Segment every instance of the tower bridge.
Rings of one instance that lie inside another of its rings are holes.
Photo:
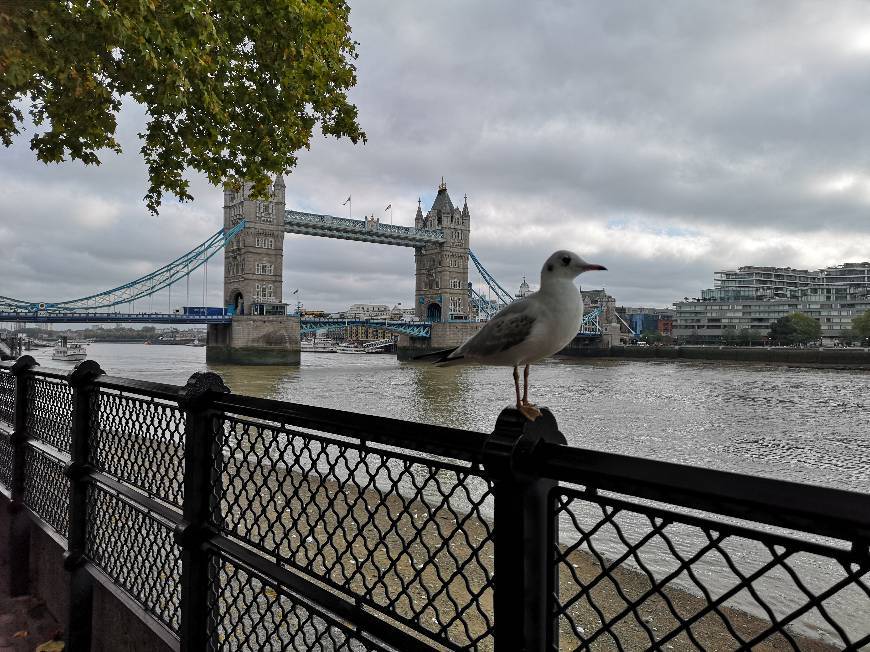
[[[242,227],[225,245],[224,304],[234,317],[229,325],[217,324],[209,326],[207,357],[215,361],[264,361],[265,349],[273,349],[278,361],[284,361],[284,350],[300,338],[300,324],[288,326],[275,318],[287,316],[282,277],[284,234],[288,233],[414,248],[415,264],[415,313],[419,324],[430,324],[429,328],[415,327],[418,333],[427,332],[425,336],[405,333],[403,342],[415,349],[452,346],[459,343],[480,327],[473,318],[468,281],[470,214],[466,198],[461,209],[454,206],[442,177],[432,208],[424,215],[419,199],[413,227],[382,224],[375,217],[358,220],[285,209],[286,185],[280,175],[275,181],[268,199],[251,199],[251,184],[245,183],[237,190],[228,187],[224,193],[224,232]]]
[[[336,321],[307,319],[289,315],[283,292],[283,246],[286,233],[413,248],[415,268],[415,322],[377,322],[377,328],[400,334],[399,356],[458,345],[481,327],[476,318],[487,318],[513,298],[489,273],[469,247],[471,216],[466,196],[460,209],[453,204],[443,177],[430,210],[424,214],[419,200],[413,226],[382,224],[377,218],[354,219],[285,209],[285,182],[280,175],[274,182],[268,200],[251,199],[251,184],[224,191],[223,228],[191,251],[151,273],[120,286],[79,299],[59,302],[39,302],[0,297],[0,321],[37,322],[110,322],[208,324],[208,361],[257,364],[298,363],[301,333],[336,327]],[[206,263],[223,248],[224,252],[224,307],[218,311],[161,313],[134,311],[135,303],[165,289],[171,294],[173,286]],[[602,335],[601,309],[588,312],[579,331],[580,336],[594,338]],[[468,283],[469,261],[474,265],[495,300],[486,297]]]
[[[226,189],[224,195],[224,231],[229,232],[243,223],[243,228],[227,241],[225,248],[225,303],[235,315],[253,315],[274,316],[284,314],[282,269],[284,233],[290,233],[414,248],[415,255],[415,304],[417,320],[433,322],[471,321],[473,316],[469,299],[468,278],[470,215],[466,197],[462,209],[454,207],[443,178],[431,209],[424,215],[419,199],[413,227],[382,224],[377,218],[352,219],[285,209],[285,183],[280,175],[274,182],[269,200],[251,200],[251,184],[245,184],[237,191]],[[496,284],[497,296],[505,291]],[[484,271],[487,283],[493,279]],[[483,269],[475,256],[474,264]]]

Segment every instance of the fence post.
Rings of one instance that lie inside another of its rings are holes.
[[[92,413],[91,398],[94,392],[93,381],[104,373],[99,364],[91,360],[84,360],[76,365],[67,376],[67,382],[72,390],[72,407],[70,437],[70,463],[63,471],[70,481],[69,530],[67,550],[64,556],[64,569],[70,573],[70,579],[65,634],[66,649],[74,652],[90,650],[93,606],[93,580],[84,567],[87,535],[87,477],[90,470],[89,436],[92,419],[99,416]]]
[[[558,482],[534,474],[524,462],[528,462],[538,442],[566,443],[551,412],[543,407],[542,416],[530,422],[516,408],[505,408],[499,416],[495,428],[484,446],[484,465],[493,482],[494,504],[494,636],[496,652],[543,652],[547,649],[548,629],[552,626],[548,611],[549,596],[556,570],[548,565],[551,534],[557,523],[549,522],[548,494]]]
[[[183,523],[176,529],[175,540],[182,548],[181,605],[180,635],[182,652],[206,650],[210,583],[208,554],[202,544],[208,539],[212,482],[214,473],[215,435],[213,431],[214,414],[209,401],[214,395],[229,392],[221,377],[213,372],[200,372],[192,375],[186,385],[181,402],[185,412]]]
[[[16,377],[14,403],[14,420],[12,438],[12,453],[10,518],[9,541],[9,588],[11,597],[29,594],[30,522],[23,510],[24,500],[25,462],[26,457],[28,394],[29,390],[28,371],[39,365],[31,355],[20,356],[9,370]]]

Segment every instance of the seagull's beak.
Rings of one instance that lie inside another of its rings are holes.
[[[583,271],[605,271],[608,269],[607,268],[601,265],[595,264],[588,264],[584,267]]]

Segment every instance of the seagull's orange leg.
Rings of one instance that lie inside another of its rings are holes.
[[[528,420],[533,421],[543,413],[534,406],[528,402],[528,390],[529,364],[524,366],[524,389],[521,401],[520,399],[518,377],[518,372],[516,366],[514,369],[514,375],[516,387],[517,399],[517,406],[519,410]]]
[[[529,405],[528,398],[528,383],[530,368],[528,364],[524,366],[523,378],[524,382],[523,389],[522,403],[525,405]]]

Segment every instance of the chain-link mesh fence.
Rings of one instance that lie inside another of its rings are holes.
[[[492,606],[494,541],[490,520],[493,485],[467,463],[375,447],[353,439],[228,414],[215,421],[220,453],[216,458],[215,527],[292,568],[311,575],[435,639],[465,649],[490,649],[493,626]]]
[[[559,642],[551,647],[560,650],[636,650],[659,649],[698,650],[824,650],[859,649],[870,642],[870,559],[851,549],[848,542],[794,535],[711,515],[704,515],[561,487],[552,496],[552,515],[558,526],[558,537],[551,551],[558,578],[552,608]]]
[[[13,448],[12,436],[6,432],[0,431],[0,483],[8,498],[11,494],[12,484],[12,470]]]
[[[150,496],[180,508],[183,500],[184,436],[184,413],[178,404],[158,398],[130,394],[108,389],[101,389],[91,394],[90,461],[94,468],[142,490]]]
[[[89,559],[147,610],[174,632],[178,632],[180,624],[180,590],[181,568],[180,551],[173,539],[173,524],[97,484],[91,484],[88,493],[88,526],[86,538],[86,553]]]
[[[43,442],[62,452],[68,453],[70,449],[70,435],[72,408],[72,389],[68,383],[61,379],[49,377],[31,376],[28,379],[28,407],[26,415],[26,426],[29,437]]]
[[[334,652],[398,652],[356,631],[346,622],[325,611],[317,605],[294,594],[281,585],[239,562],[218,554],[211,557],[211,576],[214,583],[208,610],[207,649],[213,652],[257,652],[268,649],[304,652],[319,650]]]
[[[0,370],[0,423],[0,427],[5,427],[11,430],[14,425],[15,397],[16,378],[13,374],[5,370]]]
[[[62,538],[67,538],[69,531],[69,517],[70,485],[68,477],[64,473],[64,461],[36,448],[28,446],[25,450],[23,500],[24,504],[54,530]]]

